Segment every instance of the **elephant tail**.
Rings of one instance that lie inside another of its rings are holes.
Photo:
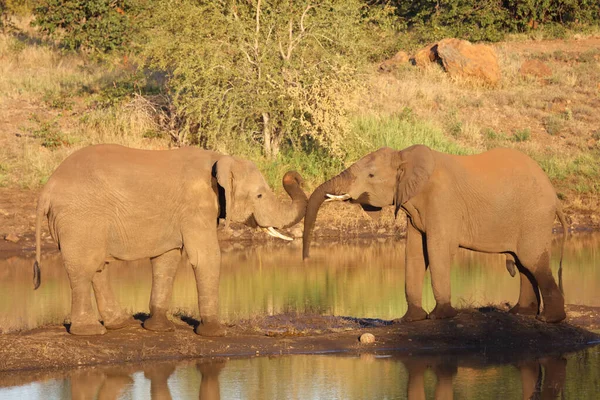
[[[41,255],[41,226],[43,217],[47,215],[49,207],[49,203],[44,199],[43,192],[38,201],[36,216],[36,252],[35,261],[33,267],[33,278],[34,290],[38,289],[41,283],[41,273],[40,269]]]
[[[559,282],[559,287],[560,291],[564,294],[563,287],[562,270],[562,266],[564,250],[565,245],[566,241],[566,237],[568,232],[568,228],[567,224],[566,219],[562,210],[562,207],[560,203],[557,198],[557,202],[556,215],[560,222],[563,229],[563,233],[561,241],[561,248],[559,266],[558,274]]]

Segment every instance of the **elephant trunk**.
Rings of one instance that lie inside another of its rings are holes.
[[[288,171],[284,176],[282,182],[284,188],[292,200],[291,207],[287,207],[282,213],[282,221],[281,228],[286,228],[297,224],[305,215],[308,199],[306,195],[300,186],[303,180],[300,174],[295,171]]]
[[[309,256],[309,250],[317,214],[321,205],[327,198],[327,194],[333,194],[335,195],[346,194],[354,178],[353,174],[348,170],[346,170],[317,187],[309,198],[306,213],[304,220],[303,245],[303,259],[307,259]]]
[[[291,204],[287,201],[281,201],[271,192],[267,194],[268,199],[264,204],[264,206],[254,211],[254,216],[256,221],[259,226],[267,228],[284,228],[292,226],[296,224],[304,217],[308,200],[306,195],[299,185],[302,183],[302,178],[298,172],[294,171],[288,171],[283,178],[283,186],[291,199]]]

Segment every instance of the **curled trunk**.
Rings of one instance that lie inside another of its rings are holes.
[[[298,172],[294,171],[288,171],[283,178],[283,186],[291,199],[291,203],[284,201],[279,201],[271,191],[270,195],[272,202],[266,203],[272,205],[261,209],[255,210],[255,219],[259,225],[265,227],[284,228],[292,226],[298,223],[304,217],[308,200],[306,195],[299,185],[302,183],[302,178]]]
[[[347,193],[353,178],[352,174],[347,169],[335,177],[325,182],[315,189],[309,199],[304,220],[303,245],[303,259],[309,258],[309,250],[317,214],[321,205],[327,198],[326,194],[332,194],[339,195]]]

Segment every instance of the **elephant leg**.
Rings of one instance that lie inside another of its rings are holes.
[[[522,398],[525,400],[531,399],[535,393],[539,391],[539,388],[541,384],[542,374],[540,364],[536,361],[527,361],[519,365],[518,368],[520,372],[522,387]]]
[[[151,399],[163,399],[168,400],[172,399],[170,389],[168,383],[168,379],[175,370],[175,366],[170,364],[157,364],[159,365],[149,367],[144,369],[144,376],[151,381]]]
[[[197,369],[201,374],[201,380],[199,398],[201,400],[220,400],[220,392],[219,375],[221,371],[225,367],[225,362],[219,361],[213,361],[209,363],[197,363]]]
[[[216,232],[204,232],[203,236],[195,230],[190,232],[184,232],[184,247],[194,270],[196,281],[198,296],[198,302],[200,317],[200,324],[196,327],[195,332],[200,335],[205,336],[225,336],[225,330],[219,321],[219,287],[221,256],[219,244],[217,238]]]
[[[181,257],[181,249],[174,249],[152,259],[152,288],[150,302],[150,311],[151,317],[144,322],[144,328],[154,331],[173,331],[174,327],[173,323],[167,319],[167,312],[171,303],[174,280]]]
[[[92,284],[97,305],[105,327],[108,329],[119,329],[129,325],[138,324],[132,315],[128,315],[121,307],[116,300],[108,279],[108,272],[106,263],[102,269],[95,273],[92,279]]]
[[[522,257],[518,254],[519,259],[523,265],[533,276],[539,287],[543,302],[543,311],[538,315],[538,319],[549,323],[560,322],[566,318],[566,314],[564,308],[564,298],[557,285],[552,275],[550,264],[549,250],[547,248],[537,254],[533,253],[527,254]]]
[[[544,379],[541,391],[541,399],[555,399],[559,398],[564,389],[566,378],[566,370],[567,360],[561,357],[557,358],[546,358],[541,360],[541,364],[544,368]]]
[[[79,260],[75,263],[71,258],[65,257],[65,264],[71,287],[72,292],[71,311],[71,324],[69,332],[75,335],[98,335],[106,333],[106,328],[99,322],[92,303],[91,293],[92,285],[92,280],[97,270],[101,269],[104,264],[104,260]]]
[[[134,382],[131,376],[125,373],[119,374],[111,373],[105,375],[105,380],[98,393],[97,400],[111,400],[123,398],[120,396],[126,387],[131,387]],[[160,396],[155,398],[161,398]]]
[[[83,400],[96,399],[99,391],[105,380],[105,375],[104,373],[92,370],[85,370],[81,371],[75,370],[73,374],[70,377],[71,399],[76,400]]]
[[[433,369],[436,376],[437,380],[435,388],[434,399],[439,400],[453,400],[453,378],[457,371],[456,365],[452,363],[449,364],[443,364],[435,366]]]
[[[426,400],[425,391],[425,386],[424,375],[427,368],[426,364],[420,361],[406,361],[404,363],[408,371],[407,394],[407,400]]]
[[[434,310],[429,315],[429,319],[441,319],[456,317],[457,311],[451,306],[451,293],[450,270],[452,255],[458,246],[452,246],[440,235],[427,236],[427,251],[429,262],[433,292],[436,303]]]
[[[509,312],[514,314],[531,315],[536,315],[539,311],[539,289],[536,281],[529,279],[526,273],[520,271],[520,292],[518,302],[515,306],[510,309]]]
[[[425,240],[424,235],[420,232],[408,221],[407,226],[407,233],[405,257],[405,294],[408,306],[407,311],[400,321],[408,322],[417,321],[426,319],[427,314],[422,307],[422,296],[424,275],[427,267]]]

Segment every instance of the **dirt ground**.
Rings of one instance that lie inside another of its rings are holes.
[[[429,320],[407,324],[398,322],[335,316],[305,315],[279,315],[241,321],[229,326],[227,336],[219,338],[206,338],[195,335],[192,328],[196,321],[185,318],[177,323],[175,332],[159,333],[147,331],[137,324],[117,331],[110,331],[105,336],[79,337],[68,334],[64,326],[51,326],[24,332],[0,335],[0,372],[78,367],[92,365],[195,358],[261,356],[291,354],[311,354],[337,352],[356,354],[392,351],[408,354],[470,354],[483,352],[499,360],[517,354],[523,357],[537,357],[550,353],[575,351],[600,343],[600,334],[591,331],[600,329],[600,308],[569,306],[567,321],[557,324],[547,324],[530,317],[512,315],[503,310],[492,308],[464,309],[452,320]],[[360,344],[359,336],[367,332],[376,336],[373,344]],[[141,322],[146,316],[138,315],[136,321]]]

